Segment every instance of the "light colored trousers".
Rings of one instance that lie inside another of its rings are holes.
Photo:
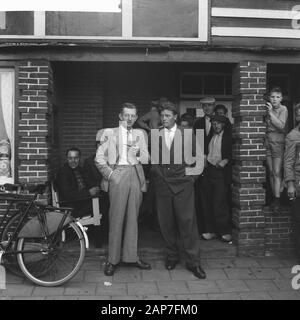
[[[109,231],[108,262],[115,265],[121,261],[129,263],[138,261],[137,247],[138,237],[138,220],[139,210],[142,200],[142,195],[140,183],[135,167],[130,165],[126,166],[116,166],[116,167],[109,183],[109,196],[110,200],[109,221]]]

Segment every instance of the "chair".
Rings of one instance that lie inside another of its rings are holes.
[[[101,222],[102,214],[100,213],[100,209],[99,198],[91,198],[92,202],[92,209],[91,215],[85,216],[77,219],[83,226],[93,225],[96,226],[100,226]],[[61,205],[59,198],[57,186],[55,181],[54,179],[51,183],[52,204],[53,206],[60,207]]]

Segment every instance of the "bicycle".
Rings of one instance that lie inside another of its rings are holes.
[[[35,284],[48,287],[61,285],[65,283],[75,276],[84,262],[85,252],[88,247],[88,239],[84,227],[71,216],[72,208],[49,206],[37,201],[37,197],[45,192],[47,185],[28,186],[24,185],[15,185],[7,184],[1,188],[0,195],[0,200],[9,202],[6,212],[2,218],[0,224],[3,228],[0,237],[0,263],[6,267],[15,274],[20,275],[24,275]],[[10,214],[14,204],[17,204],[17,212],[12,215]],[[31,193],[27,194],[21,193],[25,188]]]

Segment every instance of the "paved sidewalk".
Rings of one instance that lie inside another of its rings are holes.
[[[7,290],[0,290],[0,300],[25,299],[60,299],[98,300],[139,299],[171,299],[184,300],[188,299],[207,300],[223,299],[244,300],[252,299],[265,300],[278,299],[293,300],[300,300],[300,290],[294,290],[291,285],[291,267],[297,263],[291,258],[266,257],[262,258],[204,258],[202,264],[207,274],[207,280],[200,280],[195,277],[181,265],[177,266],[175,270],[167,271],[164,267],[164,262],[161,258],[155,261],[147,259],[152,265],[152,270],[144,271],[130,267],[119,267],[113,277],[107,277],[103,273],[104,256],[100,256],[97,251],[89,251],[82,268],[76,277],[62,287],[51,288],[37,287],[27,280],[7,273]],[[106,286],[104,282],[111,282],[111,286]]]

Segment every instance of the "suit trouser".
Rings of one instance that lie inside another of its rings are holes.
[[[178,240],[181,239],[186,256],[186,263],[190,266],[198,266],[200,262],[200,250],[199,237],[194,204],[194,183],[192,179],[189,185],[188,183],[184,190],[177,194],[171,194],[168,196],[161,196],[157,193],[157,206],[158,218],[162,234],[166,244],[167,259],[174,261],[179,261],[179,255]]]
[[[296,253],[299,259],[300,257],[300,198],[297,198],[294,203],[293,210],[294,219],[295,223],[295,231],[296,249]]]
[[[230,217],[228,203],[228,186],[225,182],[223,169],[216,168],[210,164],[207,169],[207,175],[206,179],[207,185],[205,186],[206,190],[210,196],[207,200],[206,209],[203,211],[204,215],[204,226],[205,232],[213,233],[216,232],[222,235],[230,233]]]
[[[109,233],[108,256],[108,261],[112,264],[117,264],[121,261],[130,263],[138,260],[137,250],[138,234],[138,218],[139,210],[142,200],[142,195],[140,181],[135,167],[130,165],[126,166],[116,166],[113,179],[109,183],[109,196],[110,200],[109,219]]]

